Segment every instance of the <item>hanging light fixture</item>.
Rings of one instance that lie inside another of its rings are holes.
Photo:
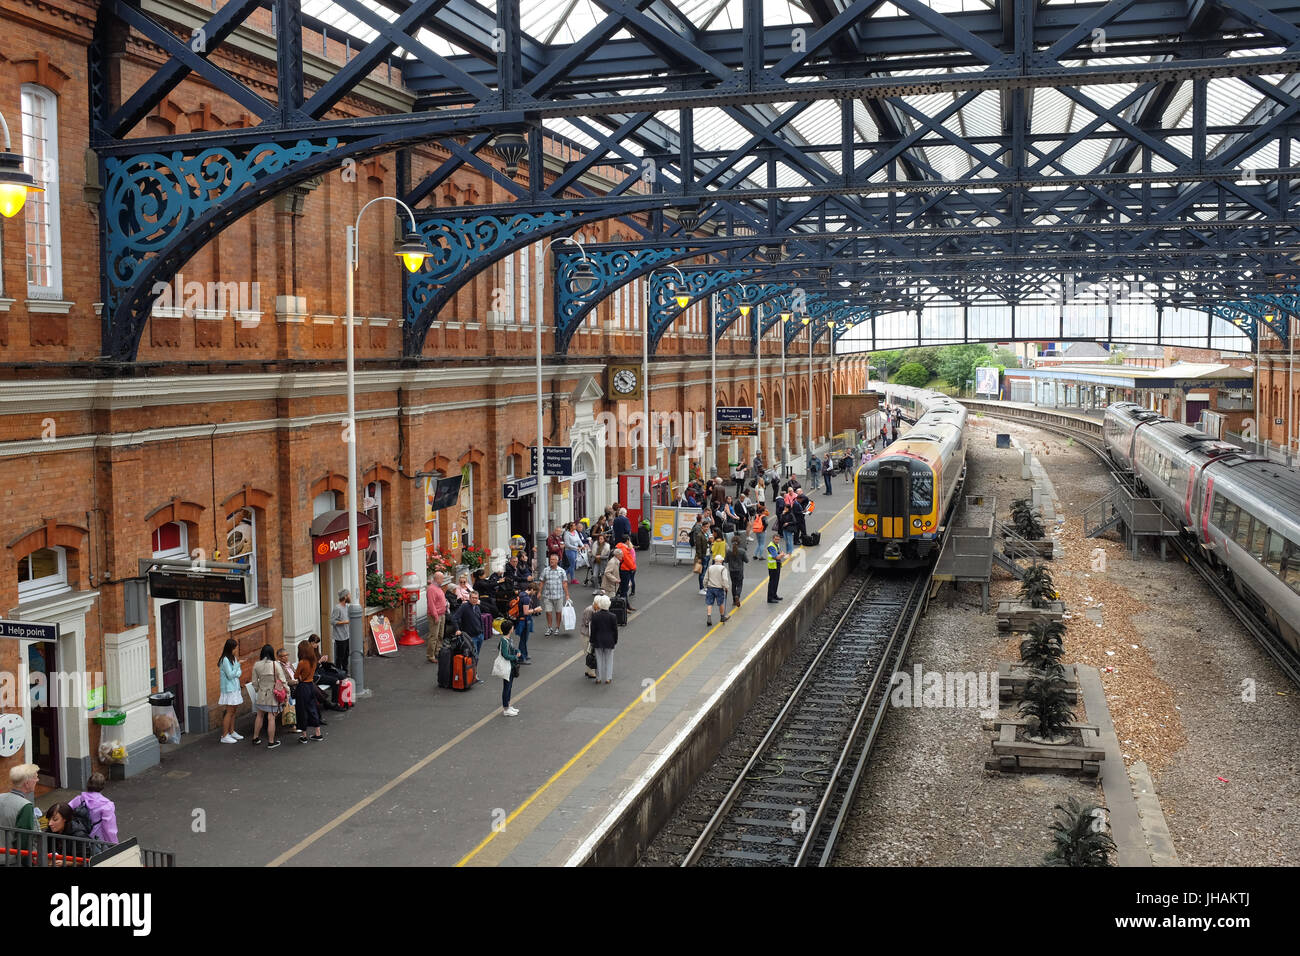
[[[505,163],[505,173],[513,180],[518,172],[520,162],[525,158],[528,152],[528,144],[527,139],[523,132],[518,130],[511,130],[497,135],[493,141],[493,148],[496,153]]]
[[[747,318],[752,310],[752,306],[746,303],[741,303],[738,308],[740,314],[743,318]]]
[[[788,323],[793,317],[793,313],[789,311],[783,311],[779,313],[782,323]]]
[[[596,286],[598,278],[593,267],[585,255],[574,265],[569,279],[569,283],[572,290],[580,294],[584,294],[590,291]]]
[[[0,129],[3,133],[4,149],[0,153],[0,214],[5,218],[14,218],[23,208],[29,193],[43,192],[44,188],[29,174],[23,169],[23,157],[19,154],[11,151],[11,146],[9,130],[2,114],[0,114]]]
[[[407,234],[395,249],[395,255],[401,259],[408,272],[415,273],[420,269],[424,261],[430,254],[421,237],[416,233],[412,232]]]
[[[683,289],[674,293],[673,298],[679,309],[685,309],[689,304],[692,296]]]
[[[704,208],[702,204],[696,203],[677,207],[676,211],[678,223],[685,232],[694,232],[698,227],[703,217]]]

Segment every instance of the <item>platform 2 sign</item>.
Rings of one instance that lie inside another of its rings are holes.
[[[754,410],[752,406],[717,406],[716,415],[718,423],[752,423],[754,419]]]
[[[530,476],[515,478],[503,483],[503,500],[517,500],[523,495],[531,492],[537,488],[539,482],[535,474]]]
[[[370,627],[375,643],[376,651],[381,655],[395,654],[398,649],[398,644],[390,622],[384,615],[376,615],[370,619]]]

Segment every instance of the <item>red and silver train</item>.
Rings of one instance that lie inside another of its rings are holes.
[[[1296,653],[1300,653],[1300,474],[1281,465],[1247,455],[1240,447],[1212,438],[1193,428],[1170,420],[1132,403],[1115,403],[1106,408],[1103,437],[1110,457],[1123,468],[1133,471],[1139,483],[1158,500],[1169,517],[1179,522],[1187,535],[1194,538],[1211,563]]]

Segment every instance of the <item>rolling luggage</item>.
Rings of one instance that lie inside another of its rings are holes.
[[[610,610],[615,616],[619,626],[625,626],[628,620],[627,603],[626,597],[616,596],[611,601]]]
[[[345,678],[338,683],[337,699],[337,703],[340,709],[351,709],[355,704],[355,686],[354,681],[350,678]]]
[[[451,688],[460,691],[467,691],[473,687],[475,680],[474,658],[468,654],[458,653],[453,656],[452,665]]]
[[[806,547],[818,546],[820,543],[820,532],[814,532],[802,535],[802,545]]]
[[[443,688],[450,688],[452,684],[453,657],[455,656],[455,649],[450,646],[445,646],[440,651],[438,658],[438,687]]]

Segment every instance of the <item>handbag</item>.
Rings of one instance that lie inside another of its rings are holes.
[[[573,630],[576,625],[576,612],[571,601],[566,601],[562,609],[562,630],[569,631]]]
[[[286,703],[281,713],[281,718],[282,726],[289,727],[296,726],[296,706],[292,703]]]
[[[597,666],[597,660],[594,651],[588,651],[585,658],[585,665],[587,669],[595,670]]]
[[[492,676],[505,680],[512,679],[513,675],[512,671],[511,662],[505,657],[499,653],[492,666]]]
[[[280,665],[276,662],[274,666],[274,672],[275,677],[273,691],[273,696],[276,702],[283,705],[288,700],[288,693],[287,686],[281,677]]]
[[[702,562],[697,558],[693,565],[693,573],[697,575],[701,573],[702,569]]]

